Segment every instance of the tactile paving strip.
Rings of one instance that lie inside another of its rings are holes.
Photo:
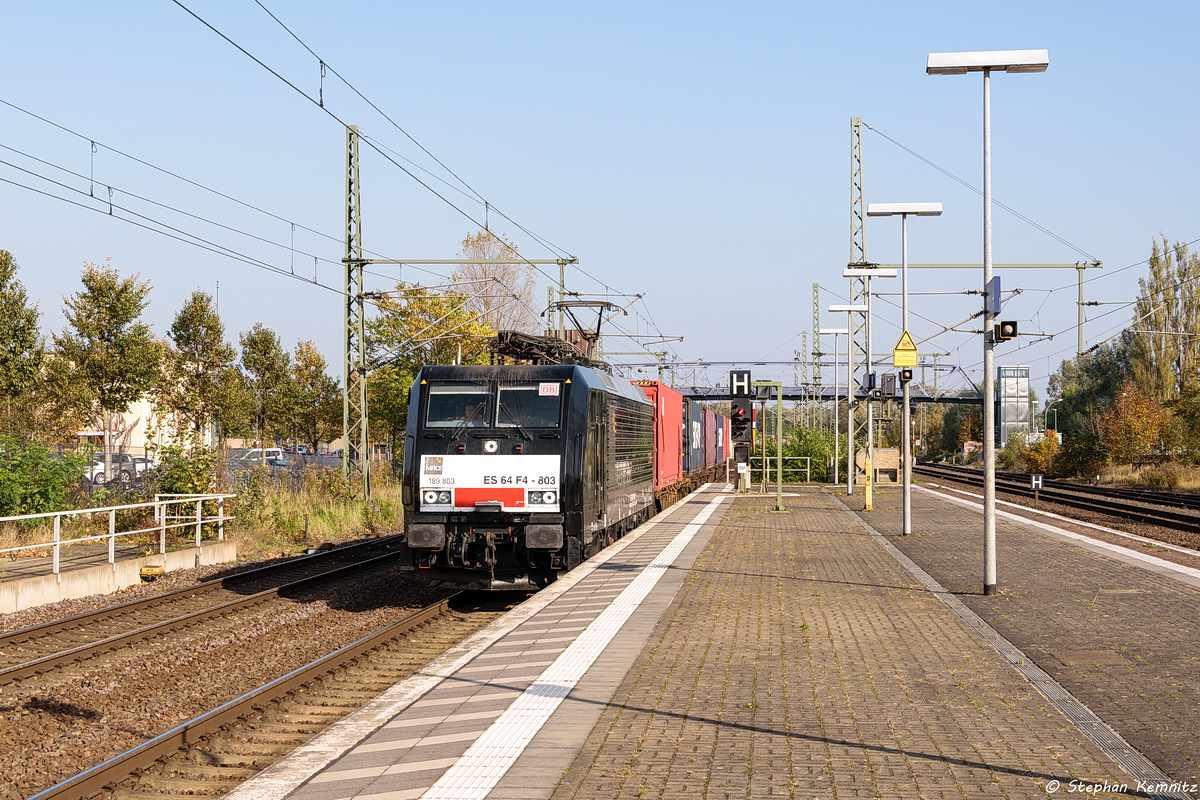
[[[421,800],[472,800],[484,798],[515,762],[545,722],[566,697],[630,616],[720,504],[730,496],[723,496],[711,501],[583,632],[423,796]]]

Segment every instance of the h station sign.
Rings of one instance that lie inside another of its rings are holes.
[[[752,398],[753,394],[751,384],[751,371],[747,370],[734,370],[730,372],[730,394],[731,398]]]

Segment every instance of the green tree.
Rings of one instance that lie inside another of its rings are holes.
[[[8,432],[15,431],[12,404],[33,387],[39,375],[44,355],[44,349],[38,327],[39,312],[36,304],[30,304],[24,285],[15,277],[18,267],[12,254],[0,249],[0,395],[5,401],[4,429]]]
[[[1174,400],[1182,393],[1197,386],[1197,368],[1200,363],[1200,352],[1196,346],[1200,341],[1200,254],[1190,253],[1185,243],[1170,244],[1164,233],[1159,240],[1153,242],[1147,277],[1138,281],[1141,289],[1134,308],[1134,324],[1128,334],[1131,378],[1157,401],[1164,403]]]
[[[531,264],[480,264],[462,263],[455,270],[451,279],[458,284],[458,290],[468,297],[467,308],[476,314],[492,331],[515,330],[535,334],[541,330],[536,310],[536,274]],[[509,241],[505,234],[494,234],[488,231],[478,231],[465,237],[461,246],[461,258],[476,260],[520,259],[517,245]]]
[[[112,414],[126,412],[130,404],[154,387],[160,381],[163,346],[154,338],[150,327],[139,319],[148,302],[150,282],[138,280],[138,275],[122,278],[116,269],[96,264],[87,264],[82,275],[84,290],[64,300],[68,328],[53,337],[59,353],[72,367],[72,377],[92,392],[103,419],[106,455],[111,453]]]
[[[316,452],[319,441],[330,441],[340,435],[343,422],[343,407],[339,381],[327,375],[327,362],[312,342],[308,340],[297,343],[292,369],[295,397],[294,432]]]
[[[468,296],[458,291],[434,291],[420,286],[410,287],[398,286],[395,292],[379,302],[380,314],[368,322],[367,335],[368,362],[371,366],[368,377],[370,423],[376,434],[385,430],[394,442],[401,441],[406,425],[409,390],[417,372],[425,364],[486,364],[489,358],[488,343],[494,334],[491,328],[469,307]]]
[[[402,455],[402,449],[396,446],[404,441],[410,390],[415,376],[405,368],[392,364],[376,370],[368,376],[368,397],[370,428],[373,438],[393,443],[395,457]]]
[[[30,437],[45,442],[60,442],[73,440],[79,432],[92,425],[96,417],[97,406],[94,392],[75,378],[74,364],[51,348],[43,358],[38,378],[30,388],[12,408],[14,428],[24,432]]]
[[[1083,433],[1094,421],[1097,414],[1110,403],[1124,381],[1130,378],[1130,344],[1128,335],[1123,335],[1113,342],[1102,345],[1073,359],[1062,362],[1058,370],[1049,380],[1050,397],[1055,398],[1054,415],[1058,429],[1063,431],[1065,437],[1072,438],[1078,433]]]
[[[173,346],[167,359],[165,379],[160,390],[160,402],[177,416],[177,424],[181,427],[185,424],[197,433],[218,419],[221,409],[236,406],[239,378],[236,368],[237,351],[224,339],[224,326],[214,308],[212,296],[196,290],[178,312],[168,333],[168,337]]]
[[[259,322],[250,331],[240,335],[242,367],[246,375],[246,385],[251,401],[251,417],[256,435],[265,445],[267,440],[286,434],[291,417],[295,394],[290,370],[291,366],[289,354],[282,348],[278,336]]]
[[[946,455],[951,455],[960,451],[964,443],[971,441],[980,441],[982,434],[982,408],[973,404],[948,404],[943,414],[941,427],[936,439],[938,451]]]

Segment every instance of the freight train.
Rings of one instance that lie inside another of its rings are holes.
[[[530,589],[548,584],[705,481],[723,474],[729,439],[729,421],[656,381],[627,382],[590,367],[575,365],[500,365],[496,366],[426,366],[417,374],[410,396],[402,476],[405,533],[401,564],[436,578],[482,589]]]

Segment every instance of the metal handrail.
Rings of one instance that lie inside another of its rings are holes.
[[[766,456],[765,463],[756,468],[752,465],[756,462],[764,462],[764,456],[751,456],[749,460],[752,476],[755,471],[760,472],[764,489],[770,478],[770,461],[777,460],[777,456]],[[805,474],[805,482],[811,482],[811,456],[782,456],[782,461],[797,460],[803,460],[807,463],[802,467],[784,467],[784,472],[804,470]]]
[[[236,494],[164,494],[155,496],[155,500],[151,502],[66,511],[0,517],[0,524],[38,519],[53,519],[53,540],[0,549],[0,555],[52,546],[52,575],[61,573],[61,549],[64,544],[75,544],[108,540],[108,563],[115,563],[115,545],[118,536],[129,536],[154,532],[159,532],[159,553],[166,553],[166,530],[195,526],[195,546],[201,546],[203,525],[216,524],[218,541],[224,541],[224,523],[236,518],[225,514],[225,499],[236,497]],[[66,518],[95,515],[102,513],[108,514],[108,533],[74,538],[64,541],[62,537],[62,519]],[[117,511],[154,508],[154,527],[116,532],[116,515]],[[188,516],[186,522],[168,523],[167,507],[195,503],[195,514]],[[215,516],[205,516],[203,510],[204,501],[217,501],[217,512]]]

